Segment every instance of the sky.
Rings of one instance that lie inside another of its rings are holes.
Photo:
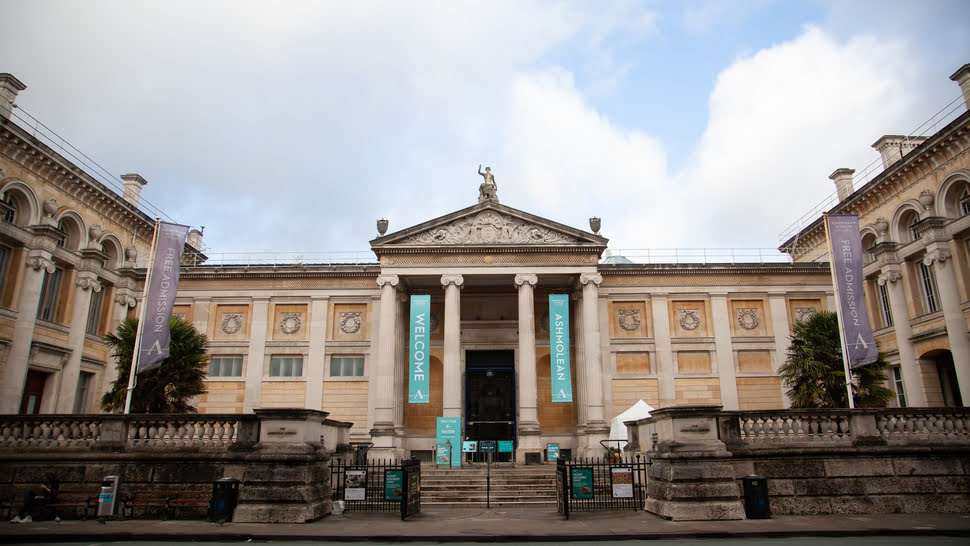
[[[584,230],[591,216],[602,217],[602,233],[612,250],[680,248],[776,248],[782,232],[835,191],[829,175],[840,167],[862,170],[880,158],[870,145],[884,134],[910,134],[961,93],[949,76],[970,59],[970,1],[850,0],[538,1],[114,1],[1,0],[0,68],[27,84],[16,103],[113,174],[138,173],[148,181],[141,196],[169,220],[204,229],[204,250],[214,259],[259,252],[307,253],[359,251],[368,262],[377,218],[389,219],[390,233],[477,203],[480,165],[491,167],[502,204]]]

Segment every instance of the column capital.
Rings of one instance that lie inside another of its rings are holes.
[[[442,275],[440,281],[442,286],[445,287],[449,286],[450,284],[454,284],[455,286],[460,288],[463,284],[463,275]]]
[[[520,287],[526,284],[533,286],[537,285],[538,279],[537,274],[517,274],[514,279],[515,285]]]
[[[584,286],[590,283],[594,283],[596,286],[600,285],[603,279],[601,274],[597,273],[586,273],[580,275],[580,284]]]
[[[931,266],[937,261],[941,267],[952,255],[949,249],[938,247],[927,251],[922,260],[923,264],[927,266]]]
[[[98,281],[97,277],[82,276],[78,276],[75,282],[76,286],[80,287],[84,291],[90,290],[94,292],[100,292],[102,289],[102,284]]]
[[[887,269],[883,270],[877,277],[877,283],[880,285],[885,285],[888,283],[894,284],[899,281],[902,277],[902,273],[898,268]]]
[[[44,270],[48,273],[54,273],[55,269],[55,264],[51,260],[41,256],[30,256],[26,261],[26,265],[36,271]]]
[[[119,294],[113,299],[116,303],[122,306],[131,307],[135,307],[136,303],[136,300],[130,296],[126,294]]]
[[[398,275],[379,275],[376,280],[379,287],[383,288],[385,284],[390,284],[390,286],[395,287],[399,284],[400,280]]]

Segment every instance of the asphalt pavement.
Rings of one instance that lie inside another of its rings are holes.
[[[110,520],[102,524],[94,520],[37,521],[29,524],[0,524],[0,542],[134,541],[164,540],[169,541],[248,541],[279,540],[480,542],[557,541],[748,537],[819,537],[893,535],[970,537],[970,514],[888,514],[866,515],[779,516],[758,520],[671,522],[645,512],[573,512],[568,521],[553,509],[494,508],[482,509],[424,508],[421,513],[403,522],[398,515],[387,513],[347,513],[304,524],[211,523],[197,520]]]

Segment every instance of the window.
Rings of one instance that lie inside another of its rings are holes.
[[[210,359],[209,377],[241,377],[242,371],[242,356],[215,356]]]
[[[343,357],[333,356],[331,358],[330,373],[331,377],[362,377],[364,373],[364,357]]]
[[[5,195],[0,202],[0,209],[2,212],[3,220],[14,225],[16,222],[16,205],[10,195]]]
[[[921,260],[917,265],[919,276],[920,285],[927,314],[939,311],[939,309],[936,278],[932,266],[926,266]]]
[[[87,334],[97,335],[98,333],[99,325],[104,294],[104,290],[98,291],[96,292],[92,290],[90,304],[88,312],[87,321],[85,330]]]
[[[917,228],[919,221],[919,217],[915,214],[913,214],[909,223],[909,231],[912,241],[920,240],[920,234]]]
[[[0,245],[0,293],[5,285],[9,263],[13,250],[5,245]]]
[[[893,325],[893,320],[888,292],[888,287],[884,284],[880,285],[877,285],[878,291],[878,300],[883,326],[886,327]]]
[[[40,304],[38,310],[37,318],[47,321],[53,321],[55,317],[63,271],[60,267],[56,267],[53,273],[45,273],[41,289],[41,295]]]
[[[960,216],[965,216],[970,215],[970,188],[964,188],[959,198],[959,210]]]
[[[89,394],[91,381],[94,375],[93,373],[85,372],[81,371],[79,376],[73,413],[78,414],[85,413],[87,405],[87,401]]]
[[[58,230],[61,234],[60,238],[56,242],[57,246],[62,248],[66,248],[68,239],[68,233],[66,228],[63,222],[60,222],[57,227]]]
[[[301,377],[303,373],[303,356],[283,357],[274,357],[270,358],[270,366],[269,377]]]
[[[898,407],[903,408],[907,407],[903,382],[901,374],[901,369],[899,366],[892,368],[893,379],[898,405]]]

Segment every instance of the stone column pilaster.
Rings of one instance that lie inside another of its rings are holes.
[[[673,357],[668,308],[667,294],[651,294],[651,304],[654,328],[656,373],[657,375],[660,407],[676,406],[676,392],[674,378]]]
[[[253,299],[250,326],[250,340],[246,368],[245,390],[243,412],[248,412],[261,407],[261,389],[264,376],[265,362],[266,341],[269,317],[269,298]]]
[[[443,417],[462,417],[461,397],[462,389],[461,384],[462,372],[461,368],[460,337],[461,328],[460,319],[460,291],[464,278],[460,275],[443,275],[440,282],[445,289],[444,351],[443,374]]]
[[[787,352],[790,342],[790,328],[788,320],[788,313],[787,302],[785,293],[769,293],[768,302],[775,345],[774,357],[772,359],[772,371],[776,374],[787,358]],[[791,408],[791,401],[786,394],[784,385],[781,385],[781,399],[783,408]]]
[[[371,436],[393,434],[394,421],[394,402],[393,398],[395,342],[397,326],[395,322],[396,318],[398,275],[380,275],[376,282],[381,289],[376,363],[369,377],[372,392],[370,398],[375,409],[374,421]]]
[[[524,452],[539,449],[539,441],[540,427],[538,422],[537,407],[536,341],[535,336],[534,289],[538,281],[537,274],[520,274],[515,276],[514,280],[518,293],[518,332],[519,342],[518,379],[518,448],[522,455],[516,459],[524,461]]]
[[[56,412],[64,414],[72,413],[74,409],[87,324],[87,317],[93,292],[100,292],[102,287],[95,274],[81,271],[75,281],[75,285],[68,343],[70,353],[63,368],[60,373],[60,386],[56,404]]]
[[[733,353],[731,333],[731,325],[734,319],[730,314],[725,294],[711,294],[712,318],[715,341],[717,372],[719,378],[722,407],[727,410],[739,410],[739,399]]]
[[[961,395],[964,405],[970,405],[970,338],[967,331],[967,322],[961,307],[961,300],[957,285],[951,254],[945,243],[939,242],[930,245],[922,262],[929,267],[934,267],[940,299],[943,311],[949,342]]]
[[[598,316],[598,286],[602,281],[602,275],[598,274],[583,274],[579,277],[582,288],[583,344],[584,363],[581,377],[587,387],[587,415],[586,430],[590,446],[597,445],[599,440],[608,438],[609,424],[605,417],[604,405],[603,378],[600,349],[600,330]]]
[[[326,334],[328,322],[328,314],[329,296],[312,297],[309,310],[308,331],[309,346],[308,351],[308,363],[306,367],[306,409],[321,410],[323,405],[323,384],[325,380],[329,363],[326,358]],[[334,446],[326,446],[332,450]]]
[[[889,298],[890,309],[892,314],[893,325],[907,405],[914,407],[920,407],[925,405],[924,389],[922,382],[922,376],[915,355],[915,349],[911,341],[912,331],[909,312],[903,286],[901,269],[897,264],[883,269],[877,279],[877,284],[886,286]]]
[[[574,391],[574,404],[577,410],[577,421],[576,432],[580,437],[585,435],[588,414],[587,413],[587,385],[582,379],[582,371],[585,366],[583,316],[581,303],[582,293],[581,290],[571,293],[569,298],[571,306],[576,309],[573,316],[572,330],[575,338],[571,352],[573,363],[573,373],[576,377],[576,387]]]
[[[28,368],[28,362],[39,302],[40,292],[45,272],[52,273],[56,270],[49,250],[31,250],[26,261],[27,269],[23,277],[13,334],[0,382],[0,413],[15,414],[19,412]]]

